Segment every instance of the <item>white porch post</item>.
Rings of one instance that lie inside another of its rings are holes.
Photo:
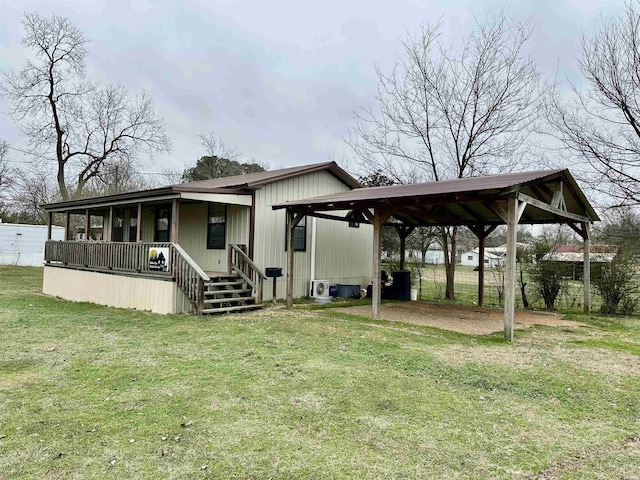
[[[584,296],[583,303],[583,313],[589,315],[590,313],[590,224],[586,222],[582,224],[584,245],[583,260],[583,292]]]
[[[514,338],[515,294],[516,270],[516,252],[517,226],[519,215],[518,201],[516,197],[508,199],[507,218],[507,250],[505,282],[504,328],[504,336],[505,340],[512,342]]]

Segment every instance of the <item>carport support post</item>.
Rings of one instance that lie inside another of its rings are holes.
[[[480,225],[476,233],[478,237],[479,241],[479,247],[478,281],[478,306],[483,308],[484,288],[484,272],[485,242],[485,234],[484,225]]]
[[[504,326],[504,336],[505,340],[512,342],[514,338],[515,294],[516,270],[516,252],[517,226],[519,214],[518,202],[517,198],[513,197],[508,199],[507,217],[507,250],[505,282]]]
[[[584,243],[583,260],[583,292],[584,296],[583,303],[583,313],[589,315],[590,313],[590,224],[586,222],[582,224],[583,238]]]
[[[304,216],[301,212],[296,215],[294,211],[287,209],[286,215],[287,219],[287,264],[286,287],[286,308],[291,309],[293,306],[293,286],[294,254],[294,229]]]
[[[380,208],[375,208],[373,216],[373,268],[372,291],[372,316],[375,320],[380,318],[381,292],[381,249],[382,227],[383,223],[381,216]]]

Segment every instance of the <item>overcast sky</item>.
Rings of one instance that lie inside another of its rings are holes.
[[[245,161],[254,159],[273,168],[349,158],[352,154],[341,138],[353,123],[352,107],[373,105],[376,89],[375,62],[387,71],[402,50],[401,41],[407,34],[416,32],[421,23],[433,23],[442,18],[444,36],[457,36],[468,30],[474,19],[506,9],[512,17],[521,20],[532,18],[535,28],[528,52],[537,62],[544,76],[579,79],[576,70],[580,33],[590,33],[598,16],[616,14],[624,10],[622,1],[596,0],[479,1],[447,0],[374,0],[272,1],[174,0],[133,0],[18,1],[0,0],[0,69],[19,69],[29,54],[19,43],[23,35],[21,21],[24,11],[48,16],[53,13],[70,18],[91,40],[87,59],[89,76],[105,83],[120,83],[134,93],[144,90],[155,99],[158,112],[164,117],[173,146],[172,154],[160,155],[142,166],[141,171],[158,172],[163,166],[178,168],[194,163],[204,153],[197,136],[212,130],[243,153]],[[16,147],[24,146],[18,130],[7,115],[7,102],[0,98],[0,137]],[[10,159],[16,162],[26,157],[12,150]]]

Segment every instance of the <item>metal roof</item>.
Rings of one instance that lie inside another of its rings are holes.
[[[336,210],[361,210],[383,206],[393,210],[395,218],[408,224],[421,225],[448,225],[503,224],[502,213],[506,208],[506,199],[519,193],[547,205],[551,203],[555,192],[562,188],[567,215],[586,217],[592,222],[600,219],[567,169],[558,169],[512,173],[501,175],[474,177],[443,181],[365,188],[313,198],[286,202],[274,205],[274,209],[288,208],[300,212],[316,212]],[[560,223],[557,215],[529,203],[524,212],[521,223]]]
[[[167,196],[179,196],[180,192],[199,193],[219,193],[246,194],[265,185],[307,174],[322,171],[327,171],[351,188],[360,188],[362,185],[333,161],[261,172],[186,183],[181,183],[159,188],[125,193],[113,195],[60,202],[42,205],[45,210],[80,209],[111,202],[134,201],[141,201],[146,199]]]

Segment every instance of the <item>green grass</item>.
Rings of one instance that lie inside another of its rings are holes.
[[[503,343],[499,336],[469,336],[430,328],[378,321],[302,305],[291,311],[276,309],[245,315],[217,317],[164,316],[63,301],[39,295],[42,269],[0,268],[0,478],[469,478],[632,478],[640,475],[640,321],[636,318],[570,317],[588,326],[562,329],[547,327],[516,333],[516,344]]]

